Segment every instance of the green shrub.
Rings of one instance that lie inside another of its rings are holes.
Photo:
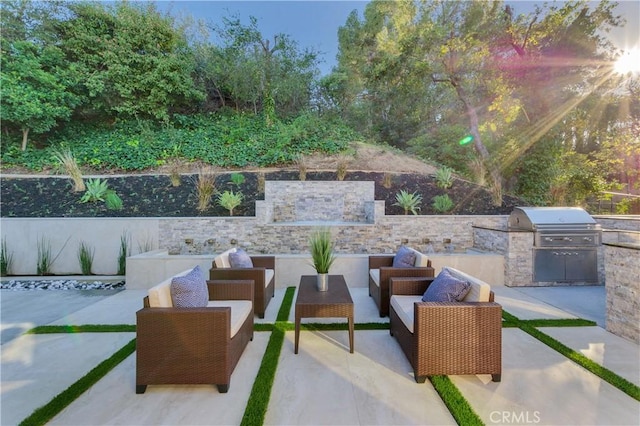
[[[105,204],[108,210],[122,210],[123,206],[123,202],[121,198],[117,195],[116,191],[112,190],[108,190],[104,198]]]
[[[59,256],[71,238],[69,237],[55,256],[53,256],[52,251],[51,242],[47,239],[45,237],[41,237],[37,244],[37,262],[36,269],[37,275],[52,275],[51,270],[52,265]]]
[[[436,171],[436,176],[435,174],[437,186],[443,189],[447,189],[451,187],[453,183],[453,170],[446,166],[444,166]]]
[[[37,242],[37,262],[36,271],[37,275],[51,275],[51,267],[53,263],[51,243],[43,237]]]
[[[218,196],[218,203],[223,207],[229,210],[231,216],[233,216],[233,210],[241,204],[244,197],[241,192],[234,193],[233,191],[225,191]]]
[[[239,173],[232,173],[231,176],[231,183],[237,186],[241,186],[245,181],[245,177],[243,174]]]
[[[6,238],[3,238],[0,248],[0,276],[8,276],[11,272],[13,260],[13,253],[8,251]]]
[[[202,161],[212,166],[243,167],[251,164],[261,168],[294,162],[298,154],[308,155],[317,152],[336,154],[347,149],[351,141],[361,138],[342,122],[324,119],[312,113],[304,114],[293,119],[275,121],[272,126],[267,126],[263,117],[249,114],[218,113],[188,116],[176,115],[172,121],[165,123],[137,120],[119,120],[115,125],[89,125],[85,123],[70,123],[48,135],[49,148],[39,149],[29,146],[21,152],[19,139],[1,144],[2,164],[8,166],[22,166],[36,171],[57,165],[52,152],[62,145],[70,147],[79,163],[100,170],[142,170],[167,164],[171,161]]]
[[[396,194],[396,198],[397,202],[392,205],[398,206],[404,209],[404,214],[408,215],[410,210],[415,216],[420,209],[420,205],[422,201],[422,195],[414,193],[409,193],[406,191],[402,190]]]
[[[83,275],[92,275],[92,266],[94,259],[95,249],[83,241],[81,241],[78,250],[78,257],[81,269]]]
[[[117,275],[126,275],[126,259],[131,253],[131,237],[128,232],[124,232],[121,236],[120,241],[120,248],[118,258],[118,266]]]
[[[433,197],[433,208],[438,212],[444,213],[450,211],[454,206],[454,204],[447,193],[443,195],[440,195]]]

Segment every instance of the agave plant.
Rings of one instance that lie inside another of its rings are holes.
[[[401,190],[400,192],[396,194],[396,203],[392,204],[395,206],[398,206],[404,209],[404,214],[408,215],[410,210],[415,216],[420,209],[420,205],[422,201],[422,195],[414,193],[409,193],[405,190]]]
[[[109,190],[107,181],[98,178],[96,179],[89,179],[86,184],[86,190],[81,199],[82,203],[90,202],[105,201],[105,198]]]
[[[453,170],[445,165],[444,167],[438,169],[435,176],[436,180],[437,186],[443,189],[447,189],[451,187],[453,183]]]

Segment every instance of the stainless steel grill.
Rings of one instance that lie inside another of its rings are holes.
[[[508,225],[510,230],[534,232],[533,259],[533,282],[598,282],[598,261],[597,253],[598,247],[601,243],[601,228],[587,212],[580,208],[558,207],[516,207],[508,219]]]

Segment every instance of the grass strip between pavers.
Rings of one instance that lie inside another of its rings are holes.
[[[135,351],[137,341],[133,339],[110,357],[100,363],[84,376],[75,382],[65,390],[56,396],[48,403],[37,409],[20,423],[20,426],[29,426],[44,425],[63,410],[88,389],[96,383],[110,371]]]
[[[561,354],[626,394],[639,401],[640,401],[640,388],[619,375],[567,346],[545,333],[535,327],[563,327],[586,326],[595,326],[595,322],[577,319],[555,320],[521,320],[509,313],[503,310],[503,317],[505,322],[520,329]]]
[[[244,413],[241,426],[263,425],[268,406],[279,359],[285,337],[285,332],[294,330],[294,324],[288,322],[296,287],[287,287],[275,324],[263,323],[254,324],[254,331],[272,332],[269,340]],[[503,327],[517,327],[640,402],[640,388],[610,370],[568,347],[546,334],[535,327],[576,327],[597,325],[592,321],[578,319],[522,320],[503,310]],[[135,351],[135,338],[116,353],[101,363],[45,405],[37,409],[19,425],[44,425],[125,359]],[[465,398],[447,376],[430,376],[430,381],[458,424],[479,425],[484,424]],[[91,324],[76,326],[39,326],[29,330],[28,334],[72,333],[91,332],[135,332],[135,325],[118,324],[114,325]],[[302,330],[347,330],[348,323],[306,323],[301,325]],[[382,330],[389,329],[389,323],[359,323],[354,325],[355,330]]]
[[[87,324],[85,325],[49,325],[37,326],[27,331],[25,334],[46,334],[69,333],[120,332],[136,332],[136,325],[120,324]]]
[[[244,426],[263,425],[268,406],[279,359],[285,337],[285,332],[287,328],[287,323],[295,292],[295,287],[288,287],[277,315],[275,325],[271,325],[271,334],[258,373],[254,382],[244,414],[241,423]]]
[[[438,394],[445,404],[451,414],[459,425],[484,425],[482,421],[455,385],[451,381],[448,376],[441,375],[430,376],[429,379]]]
[[[276,318],[276,322],[287,322],[290,314],[291,307],[293,303],[293,299],[296,289],[297,288],[293,286],[291,286],[286,289],[284,297]]]

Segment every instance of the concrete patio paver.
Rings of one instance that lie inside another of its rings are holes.
[[[19,423],[36,409],[46,404],[54,397],[85,375],[97,365],[135,338],[135,333],[79,333],[75,334],[53,334],[23,335],[3,345],[0,357],[2,370],[1,417],[0,425],[14,425]],[[100,400],[94,402],[100,405]]]
[[[637,425],[640,420],[640,403],[624,393],[521,330],[513,328],[504,328],[503,333],[503,370],[502,381],[498,383],[490,382],[488,376],[484,383],[478,379],[482,376],[451,376],[451,379],[486,424],[505,424],[576,425]]]
[[[265,422],[269,425],[313,425],[317,424],[348,425],[431,424],[435,425],[456,424],[448,410],[430,383],[417,384],[410,373],[410,365],[397,345],[390,341],[387,329],[386,330],[358,331],[354,354],[350,354],[347,331],[318,331],[302,333],[299,354],[294,355],[294,332],[287,332],[279,363]]]
[[[612,371],[635,385],[640,386],[640,346],[628,340],[610,333],[599,327],[542,327],[538,329],[547,334],[570,348]]]
[[[347,331],[302,331],[299,355],[293,355],[293,332],[286,333],[265,422],[269,424],[450,424],[456,423],[429,383],[415,384],[407,359],[387,330],[359,330],[355,336],[355,354],[349,354]],[[640,403],[522,331],[505,327],[503,331],[503,374],[501,383],[491,383],[489,376],[450,376],[452,380],[486,424],[507,423],[571,424],[640,424]],[[219,394],[214,386],[149,386],[145,395],[135,395],[135,355],[130,356],[53,419],[51,424],[236,424],[240,422],[269,338],[270,332],[256,332],[234,372],[229,394]],[[16,424],[135,337],[134,333],[81,333],[70,335],[22,335],[2,345],[2,425]],[[615,336],[598,327],[548,327],[541,330],[637,384],[638,345]],[[36,324],[44,320],[64,325],[81,325],[87,323],[119,324],[135,322],[135,312],[140,308],[143,293],[127,290],[99,300],[78,295],[86,304],[71,304],[70,313],[57,306],[58,317],[47,317],[47,298],[38,298],[23,305],[27,312],[30,306],[37,317],[26,322]],[[524,319],[545,317],[570,318],[574,316],[516,289],[496,286],[497,301],[509,312]],[[386,322],[379,317],[366,288],[350,288],[356,308],[356,322]],[[286,290],[278,288],[263,322],[274,322]],[[5,321],[3,297],[3,327]]]
[[[55,425],[237,425],[241,422],[254,381],[259,369],[270,334],[265,332],[255,332],[253,341],[247,346],[232,376],[228,394],[219,394],[215,385],[160,385],[148,386],[145,394],[135,394],[135,354],[131,355],[52,420],[49,424]]]

